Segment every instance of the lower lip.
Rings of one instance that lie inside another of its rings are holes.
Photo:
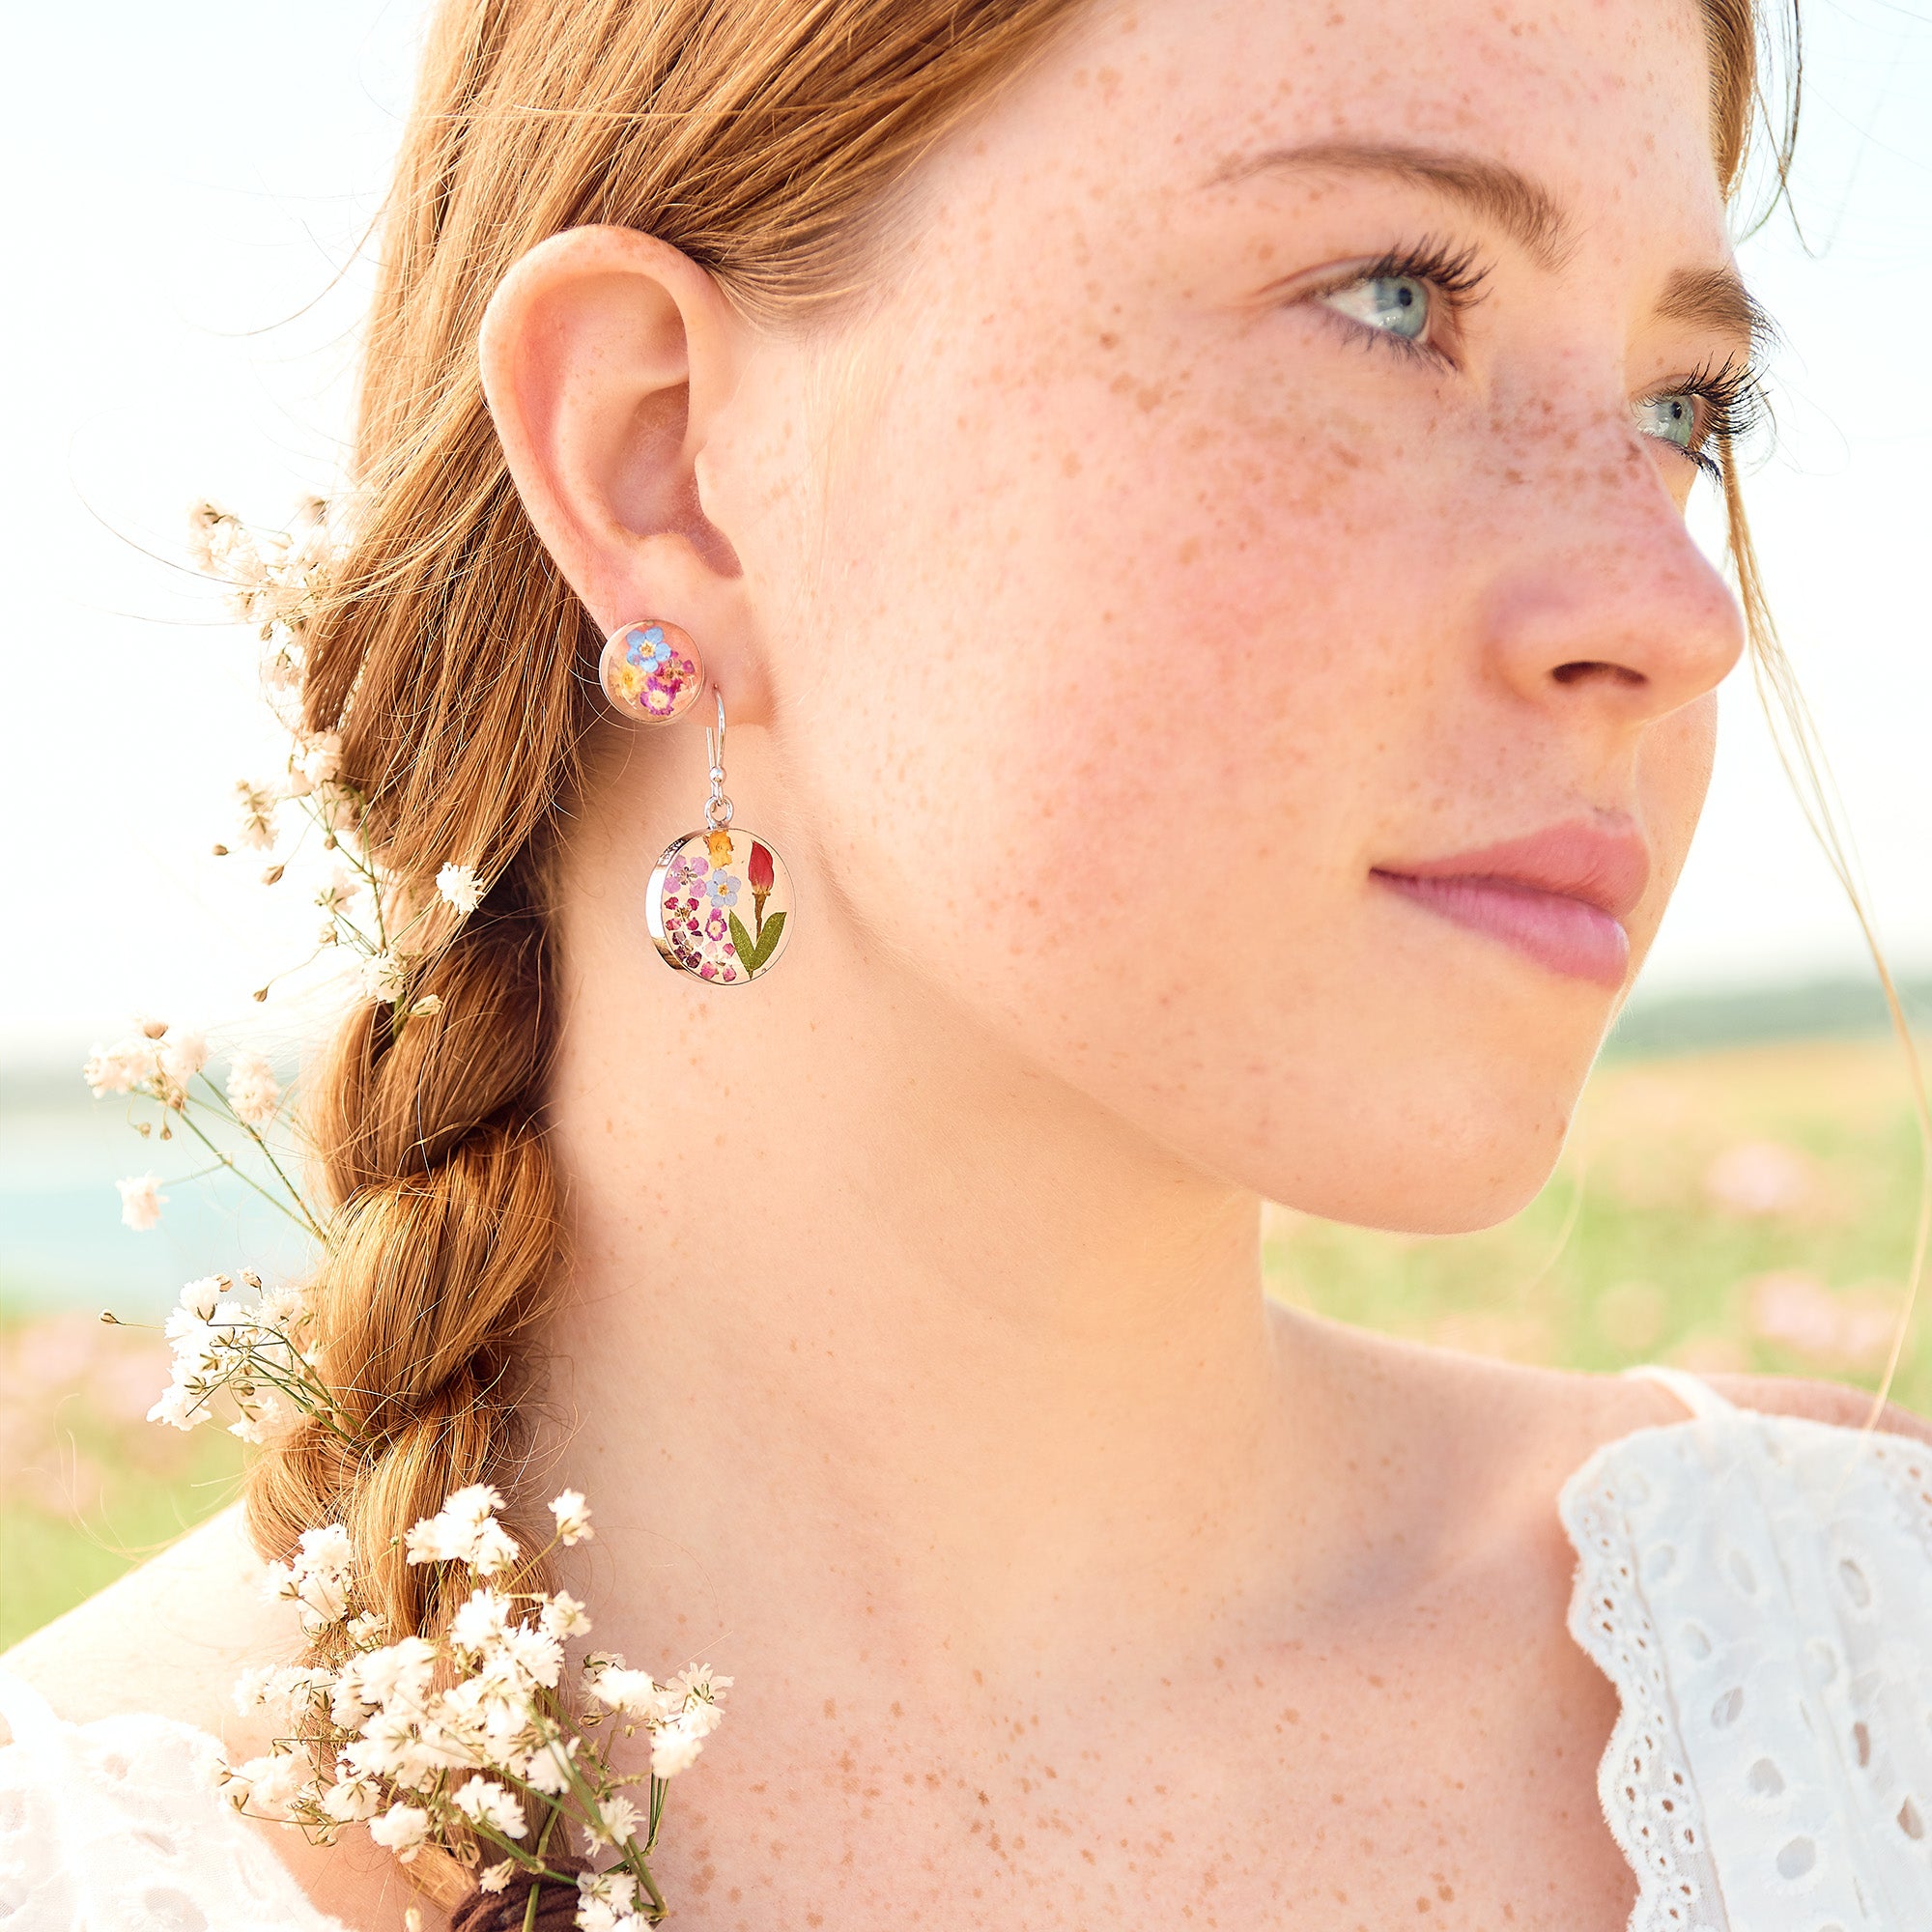
[[[1466,877],[1428,878],[1378,870],[1371,877],[1449,922],[1498,940],[1551,971],[1611,988],[1622,985],[1629,964],[1629,937],[1623,925],[1608,914],[1579,899],[1508,882]]]

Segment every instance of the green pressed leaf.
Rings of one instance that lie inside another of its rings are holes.
[[[729,930],[739,962],[750,972],[755,963],[756,946],[751,934],[734,910],[728,914]]]
[[[787,916],[784,911],[773,914],[765,923],[758,943],[756,964],[761,965],[770,958],[776,949]]]

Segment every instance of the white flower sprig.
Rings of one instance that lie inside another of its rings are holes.
[[[82,1076],[97,1099],[113,1094],[154,1101],[159,1108],[158,1122],[134,1116],[131,1122],[144,1139],[173,1140],[177,1126],[204,1145],[213,1164],[201,1172],[230,1171],[313,1236],[325,1232],[287,1172],[270,1135],[285,1098],[270,1063],[256,1052],[239,1051],[231,1057],[225,1087],[209,1077],[210,1049],[199,1033],[177,1033],[164,1021],[148,1019],[136,1035],[110,1047],[96,1046],[83,1065]],[[156,1226],[165,1201],[158,1177],[151,1173],[119,1181],[123,1223],[141,1232]],[[268,1172],[268,1180],[255,1178],[214,1136],[224,1128],[239,1129]]]
[[[256,1668],[236,1687],[240,1710],[266,1709],[281,1732],[266,1753],[221,1769],[229,1798],[243,1812],[301,1828],[313,1843],[331,1843],[349,1823],[366,1823],[372,1837],[409,1863],[428,1844],[451,1854],[487,1892],[500,1892],[519,1877],[576,1890],[582,1932],[639,1932],[668,1910],[648,1863],[662,1826],[668,1781],[691,1766],[719,1723],[730,1680],[695,1663],[663,1685],[612,1655],[591,1655],[579,1676],[590,1703],[578,1712],[563,1693],[565,1643],[591,1629],[582,1605],[563,1592],[504,1589],[497,1580],[522,1553],[497,1517],[504,1499],[483,1484],[452,1492],[437,1515],[416,1522],[405,1538],[409,1562],[459,1564],[469,1592],[441,1635],[386,1641],[382,1620],[357,1606],[355,1552],[341,1524],[305,1531],[292,1562],[270,1566],[266,1591],[295,1604],[312,1642],[340,1659],[330,1667]],[[557,1530],[537,1558],[592,1535],[583,1496],[567,1491],[551,1503]],[[620,1770],[614,1748],[642,1733],[648,1742],[648,1768]],[[584,1872],[570,1852],[573,1833],[584,1858],[609,1863]]]
[[[283,776],[273,782],[237,781],[240,845],[272,856],[264,883],[278,884],[307,830],[298,823],[292,841],[284,845],[284,816],[306,822],[339,863],[315,901],[325,916],[311,961],[328,948],[342,947],[359,955],[356,979],[364,998],[390,1008],[393,1030],[439,1009],[434,995],[411,998],[411,984],[424,922],[448,910],[464,918],[479,907],[488,889],[472,864],[453,859],[440,867],[433,895],[424,893],[400,927],[392,929],[392,900],[365,838],[368,798],[344,771],[341,734],[306,730],[299,700],[308,629],[324,608],[339,554],[324,501],[311,498],[288,530],[261,532],[213,503],[197,504],[190,516],[191,552],[200,569],[227,585],[229,607],[238,617],[256,625],[265,648],[264,686],[294,742]]]
[[[173,1353],[170,1383],[146,1417],[186,1431],[213,1418],[216,1398],[225,1393],[239,1414],[229,1432],[251,1443],[261,1443],[298,1414],[316,1417],[346,1442],[354,1443],[330,1393],[316,1373],[314,1352],[305,1346],[305,1309],[300,1292],[291,1287],[265,1291],[259,1277],[248,1271],[240,1278],[257,1298],[247,1305],[234,1295],[235,1280],[224,1273],[191,1282],[183,1291],[164,1326]]]
[[[459,1567],[468,1595],[441,1632],[391,1637],[382,1614],[362,1598],[357,1551],[340,1522],[305,1529],[289,1560],[268,1566],[267,1591],[295,1605],[312,1662],[247,1671],[236,1689],[241,1711],[269,1711],[277,1733],[265,1753],[219,1768],[231,1801],[246,1814],[276,1819],[326,1844],[355,1823],[408,1863],[430,1845],[453,1857],[487,1893],[528,1883],[527,1926],[544,1884],[574,1890],[581,1932],[640,1932],[668,1911],[647,1861],[660,1836],[668,1781],[691,1767],[719,1722],[729,1679],[695,1662],[663,1685],[611,1653],[587,1656],[570,1690],[564,1646],[591,1630],[583,1605],[564,1592],[512,1587],[557,1550],[592,1537],[585,1497],[568,1489],[552,1500],[553,1536],[527,1560],[498,1518],[504,1498],[487,1484],[459,1490],[402,1537],[407,1563]],[[271,784],[238,782],[239,844],[275,856],[286,811],[308,820],[336,863],[316,902],[325,920],[317,952],[340,946],[358,953],[362,996],[389,1006],[392,1035],[440,1003],[412,988],[419,922],[474,914],[488,891],[474,865],[451,859],[395,930],[387,881],[366,844],[367,800],[345,773],[341,737],[303,730],[300,696],[306,631],[326,602],[334,557],[324,504],[306,505],[293,531],[260,534],[209,503],[193,512],[193,554],[267,644],[264,690],[295,739],[284,778]],[[350,1411],[325,1381],[301,1293],[247,1273],[212,1275],[186,1285],[165,1322],[173,1372],[149,1419],[188,1431],[232,1406],[232,1433],[259,1444],[305,1417],[361,1453]],[[95,1095],[125,1094],[156,1103],[161,1142],[181,1127],[241,1177],[321,1241],[327,1228],[290,1178],[270,1138],[291,1096],[263,1055],[237,1050],[217,1086],[205,1037],[147,1018],[128,1040],[93,1050],[83,1073]],[[139,1230],[155,1226],[168,1198],[151,1172],[119,1182],[124,1222]],[[214,1136],[237,1130],[264,1162],[267,1180],[246,1174]],[[268,886],[284,878],[286,857],[262,873]],[[156,1121],[134,1119],[143,1139],[156,1137]]]

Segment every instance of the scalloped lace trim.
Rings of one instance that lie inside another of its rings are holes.
[[[1567,1621],[1569,1632],[1610,1680],[1620,1699],[1620,1712],[1598,1771],[1598,1794],[1608,1828],[1639,1883],[1627,1932],[1730,1932],[1695,1786],[1689,1770],[1658,1636],[1636,1585],[1636,1555],[1613,1480],[1601,1479],[1565,1492],[1564,1519],[1579,1557]]]
[[[1932,1449],[1905,1437],[1744,1409],[1635,1432],[1603,1447],[1564,1485],[1558,1512],[1578,1556],[1567,1628],[1616,1689],[1621,1707],[1597,1780],[1605,1819],[1639,1884],[1628,1932],[1921,1932],[1932,1925]]]

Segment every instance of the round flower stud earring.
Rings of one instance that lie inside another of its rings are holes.
[[[662,619],[648,619],[622,625],[608,638],[600,661],[600,682],[610,703],[629,720],[668,724],[688,712],[705,687],[705,674],[696,642],[684,629]]]

